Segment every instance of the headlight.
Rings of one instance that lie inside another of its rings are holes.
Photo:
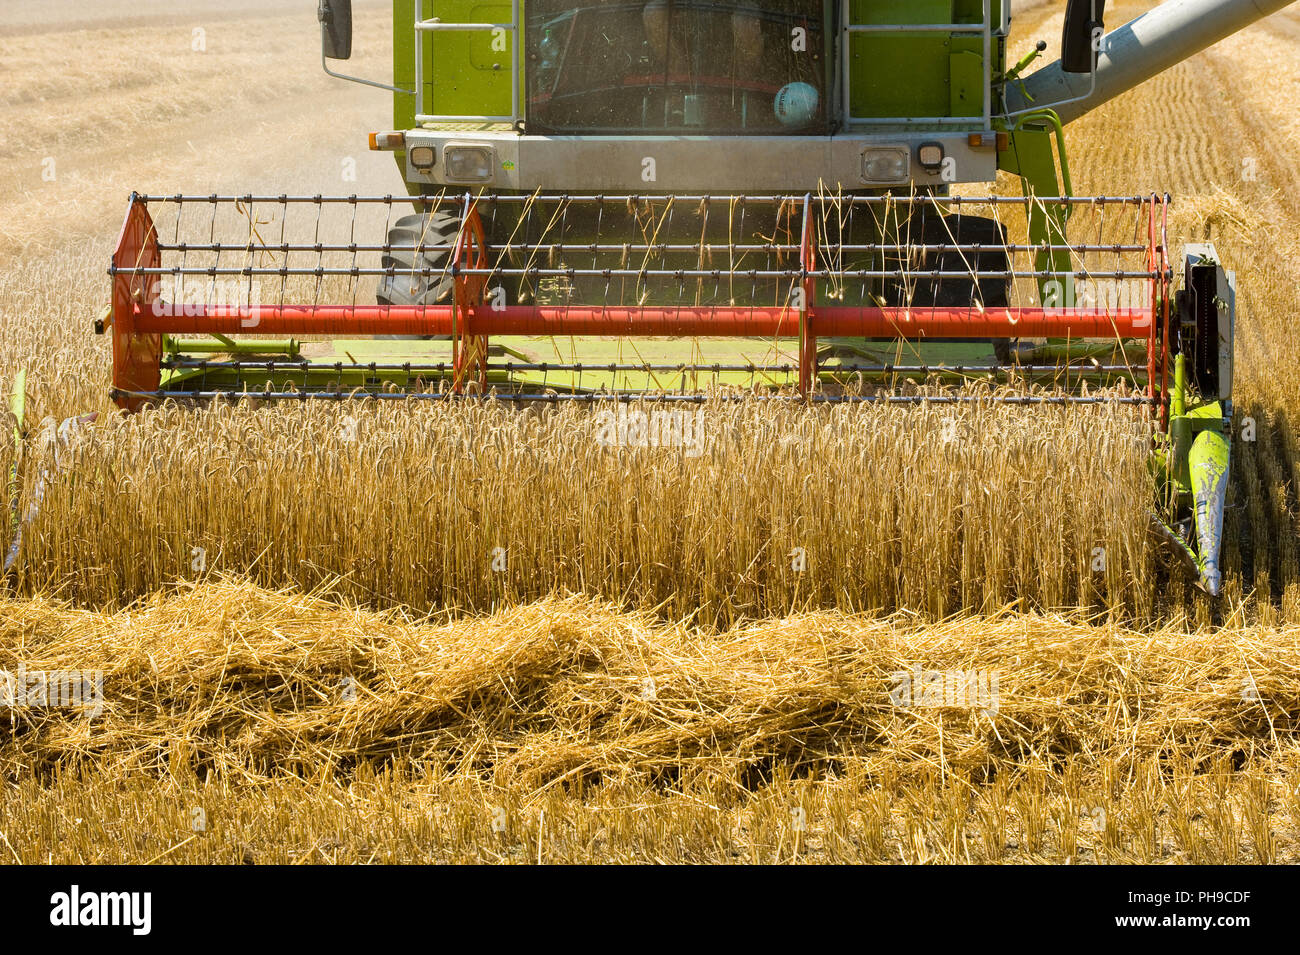
[[[435,149],[431,146],[412,146],[409,150],[408,155],[412,166],[422,170],[426,170],[434,166],[435,162]]]
[[[918,149],[918,160],[921,166],[931,173],[936,173],[942,168],[946,154],[941,143],[922,143]]]
[[[444,148],[443,159],[445,178],[451,181],[466,182],[482,182],[490,180],[493,176],[495,164],[494,159],[494,150],[489,146],[448,145]]]
[[[863,150],[863,180],[869,183],[900,183],[910,180],[910,150],[906,147],[876,147]]]

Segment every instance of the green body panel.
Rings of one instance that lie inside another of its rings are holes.
[[[852,33],[849,44],[850,69],[849,96],[852,117],[865,119],[982,116],[986,77],[982,40],[978,37],[929,32],[867,33]],[[851,0],[849,7],[850,22],[856,25],[968,23],[982,23],[982,4],[971,0]],[[994,3],[992,16],[995,24],[1000,16],[999,3]],[[1001,54],[996,40],[991,51],[996,58]]]
[[[1195,495],[1196,481],[1193,472],[1193,448],[1206,433],[1215,433],[1226,440],[1226,431],[1222,406],[1217,401],[1197,405],[1183,414],[1171,414],[1169,426],[1170,441],[1174,463],[1170,476],[1177,494],[1184,497]],[[1203,464],[1211,462],[1203,448],[1199,453]],[[1226,467],[1228,449],[1225,443],[1223,459]]]
[[[394,0],[393,31],[394,64],[393,69],[393,85],[400,90],[413,90],[415,86],[415,46],[412,23],[413,6],[400,0]],[[415,127],[416,97],[410,93],[395,92],[393,103],[393,128],[397,130],[407,130]],[[406,180],[406,155],[404,150],[394,153],[399,172],[410,194],[417,194],[420,190],[419,185]]]
[[[508,34],[496,41],[505,50],[493,50],[493,35],[487,31],[450,31],[433,33],[425,50],[425,103],[430,105],[429,112],[436,114],[474,114],[505,115],[511,112],[511,40]],[[437,0],[438,15],[445,22],[510,22],[511,12],[510,4],[485,3],[480,0]]]
[[[435,114],[501,115],[510,113],[511,39],[508,33],[495,39],[489,31],[444,31],[424,35],[424,103],[427,112]],[[416,82],[415,57],[414,5],[406,0],[394,0],[394,86],[413,91]],[[511,4],[478,0],[436,0],[437,16],[445,23],[495,22],[510,23]],[[412,94],[394,93],[394,128],[413,129],[416,100]],[[423,17],[434,17],[434,0],[423,0]]]
[[[1219,564],[1231,461],[1231,443],[1225,405],[1217,401],[1203,401],[1188,389],[1185,356],[1181,353],[1175,357],[1173,386],[1169,398],[1169,419],[1166,435],[1158,435],[1153,466],[1163,485],[1163,508],[1158,520],[1166,539],[1180,547],[1199,575],[1201,584],[1212,594],[1217,595],[1221,580]],[[1171,526],[1180,522],[1189,525],[1184,533]]]
[[[1221,424],[1200,432],[1193,442],[1188,455],[1198,555],[1201,561],[1203,574],[1218,573],[1217,567],[1222,546],[1224,515],[1230,460],[1230,442]],[[1219,410],[1216,403],[1214,409]]]
[[[1046,120],[1023,124],[1009,133],[1007,149],[999,153],[999,168],[1021,178],[1023,194],[1027,196],[1069,196],[1072,192],[1063,145],[1063,135]],[[1034,202],[1029,209],[1028,234],[1031,244],[1066,245],[1066,231],[1071,207]],[[1050,279],[1040,283],[1040,295],[1043,304],[1066,305],[1072,298],[1071,260],[1068,251],[1048,252],[1037,253],[1035,266],[1038,271],[1051,271],[1060,275],[1059,286],[1049,288]],[[1058,176],[1053,147],[1055,140],[1062,162],[1062,174]]]
[[[946,115],[957,117],[968,116],[982,118],[984,93],[986,83],[982,45],[978,39],[965,38],[952,40],[953,51],[949,57],[949,72],[950,76],[948,109]]]

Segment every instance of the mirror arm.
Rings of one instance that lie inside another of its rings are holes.
[[[339,73],[330,69],[326,58],[323,49],[321,59],[323,69],[326,74],[332,77],[396,93],[408,95],[415,95],[415,91],[403,89],[395,86]]]

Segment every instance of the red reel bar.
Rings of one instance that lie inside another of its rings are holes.
[[[136,332],[152,334],[258,334],[338,337],[376,335],[474,335],[661,337],[800,337],[800,312],[786,307],[720,306],[510,306],[497,310],[486,304],[467,305],[458,316],[464,327],[454,327],[453,306],[321,305],[268,305],[248,307],[177,307],[175,316],[164,303],[153,306],[133,305],[129,311]],[[1150,309],[1097,310],[1030,307],[1013,308],[820,306],[808,311],[812,337],[924,338],[1148,338],[1153,327]]]

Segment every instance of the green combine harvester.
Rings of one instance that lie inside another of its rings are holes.
[[[113,338],[115,400],[129,412],[159,400],[246,394],[267,400],[419,399],[542,402],[732,398],[818,402],[1126,403],[1149,419],[1164,489],[1154,522],[1214,595],[1220,588],[1219,558],[1230,448],[1234,283],[1209,245],[1167,248],[1168,195],[1075,197],[1063,128],[1093,108],[1288,3],[1284,0],[1172,0],[1107,33],[1103,0],[1069,0],[1059,61],[1029,72],[1048,44],[1012,51],[1008,0],[660,0],[574,4],[553,0],[396,0],[392,84],[337,72],[351,54],[352,10],[348,0],[320,0],[324,66],[332,75],[392,91],[394,129],[371,133],[370,147],[394,153],[407,196],[133,196],[112,266],[113,302],[96,327]],[[1020,177],[1021,195],[978,194],[1002,170]]]

